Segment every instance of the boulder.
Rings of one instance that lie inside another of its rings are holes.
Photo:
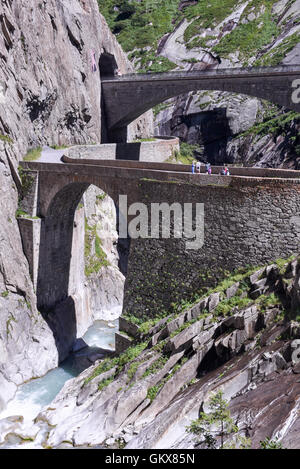
[[[219,303],[220,299],[220,294],[221,293],[217,292],[210,295],[208,301],[208,310],[210,313],[216,308]]]

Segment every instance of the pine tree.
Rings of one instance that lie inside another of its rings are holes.
[[[208,449],[217,449],[218,445],[218,439],[220,439],[220,448],[223,449],[225,437],[238,431],[237,427],[234,423],[228,408],[228,402],[223,399],[223,394],[220,390],[209,399],[209,413],[201,412],[199,418],[191,422],[191,425],[187,427],[187,431],[197,436],[197,446],[203,442]]]

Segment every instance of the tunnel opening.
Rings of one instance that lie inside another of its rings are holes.
[[[105,52],[103,52],[100,57],[99,62],[100,77],[102,78],[105,77],[109,77],[114,76],[116,71],[118,67],[115,56],[112,54]]]
[[[104,51],[101,55],[99,59],[99,65],[100,81],[101,79],[115,76],[118,67],[115,56],[111,54]],[[101,94],[101,143],[109,143],[110,141],[107,122],[107,114],[105,106],[105,100],[104,102],[103,91]]]
[[[84,183],[72,183],[59,190],[53,198],[45,216],[42,220],[41,227],[37,290],[38,309],[52,331],[56,344],[60,363],[67,358],[78,338],[82,337],[90,326],[97,320],[110,320],[113,315],[117,318],[122,312],[125,279],[129,253],[129,241],[120,239],[118,231],[119,210],[113,199],[99,187]]]

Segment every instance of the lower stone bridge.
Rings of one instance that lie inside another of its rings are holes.
[[[75,211],[86,189],[92,184],[99,187],[111,196],[118,207],[119,195],[128,195],[128,205],[137,202],[143,203],[150,209],[151,203],[204,204],[204,243],[202,248],[187,250],[184,239],[179,239],[172,235],[170,239],[132,239],[131,242],[125,291],[124,310],[137,314],[152,314],[158,310],[165,310],[174,302],[192,295],[206,285],[212,285],[229,271],[247,265],[258,265],[299,252],[300,228],[300,171],[253,168],[231,168],[231,176],[221,176],[219,167],[213,167],[213,175],[192,174],[190,166],[172,164],[129,161],[75,159],[66,155],[58,163],[34,162],[21,162],[27,181],[27,194],[22,205],[28,215],[19,219],[25,253],[29,262],[31,273],[37,292],[38,306],[41,311],[49,311],[68,297],[74,218]]]

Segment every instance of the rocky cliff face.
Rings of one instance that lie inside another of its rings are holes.
[[[79,0],[43,1],[33,0],[29,3],[22,0],[3,0],[0,7],[0,185],[1,189],[0,208],[0,378],[1,393],[0,407],[4,405],[3,399],[9,399],[13,394],[17,385],[32,377],[41,375],[57,364],[57,352],[52,334],[36,309],[36,300],[29,274],[28,265],[24,255],[16,215],[20,182],[18,172],[18,163],[29,150],[45,145],[65,145],[77,143],[99,143],[105,127],[105,116],[101,115],[101,81],[100,72],[105,73],[105,65],[101,59],[104,55],[124,73],[133,70],[98,9],[96,0]],[[143,136],[143,132],[151,126],[151,115],[130,126],[131,135]]]

